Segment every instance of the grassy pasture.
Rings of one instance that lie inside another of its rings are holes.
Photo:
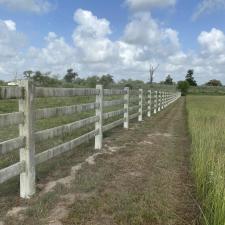
[[[74,165],[84,160],[93,150],[94,144],[92,140],[91,143],[84,144],[76,148],[76,150],[64,154],[51,160],[37,166],[37,182],[43,183],[50,179],[54,180],[60,177],[65,177],[72,165]],[[0,209],[1,207],[0,217],[11,207],[16,206],[19,201],[19,177],[15,177],[1,185],[0,186]],[[50,98],[39,98],[34,100],[34,109],[54,107],[58,107],[95,102],[95,96],[88,97],[78,96],[76,97]],[[35,131],[38,131],[66,124],[96,115],[94,110],[89,110],[89,111],[65,116],[55,117],[35,121],[34,127]],[[44,141],[36,143],[36,153],[42,152],[50,148],[71,140],[94,129],[94,123],[74,131],[73,133],[67,134]],[[19,161],[19,150],[14,150],[13,152],[0,156],[0,169],[7,167]],[[18,100],[11,99],[13,100],[0,100],[0,114],[14,112],[18,111]],[[0,129],[0,142],[17,137],[19,134],[19,129],[17,125]],[[122,109],[124,105],[122,105],[103,108],[105,113],[106,112]],[[105,96],[103,100],[107,101],[114,100],[123,98],[123,94],[118,96]],[[104,124],[110,123],[123,117],[123,115],[104,120]],[[109,131],[103,134],[107,137],[111,132]],[[131,106],[139,104],[136,102],[129,105]],[[134,94],[131,98],[137,98]]]
[[[206,225],[225,225],[225,97],[219,96],[187,96],[187,108],[189,129],[192,141],[192,156],[193,172],[195,176],[198,195],[202,206],[203,214],[202,219]]]
[[[213,96],[225,95],[225,88],[224,86],[218,87],[220,86],[200,86],[196,87],[190,87],[188,91],[189,94],[196,95],[215,95]]]

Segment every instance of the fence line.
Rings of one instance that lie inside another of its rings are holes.
[[[19,137],[5,141],[0,143],[0,155],[19,149],[20,153],[20,161],[10,166],[0,170],[0,184],[15,176],[20,175],[20,196],[23,198],[29,198],[35,193],[36,165],[55,157],[65,152],[73,150],[77,146],[95,137],[95,149],[102,149],[103,133],[122,124],[125,129],[129,129],[129,120],[137,118],[138,121],[143,121],[143,116],[151,117],[153,112],[155,114],[165,108],[180,97],[180,92],[171,92],[159,90],[151,90],[143,91],[143,89],[135,90],[131,90],[127,87],[123,90],[103,89],[102,85],[97,85],[96,89],[92,88],[50,88],[34,87],[30,81],[26,80],[20,82],[18,87],[0,87],[0,99],[9,99],[14,98],[19,99],[19,112],[0,114],[0,127],[4,127],[10,125],[19,125]],[[33,110],[33,102],[35,97],[71,97],[74,96],[96,96],[95,102],[77,105],[41,109]],[[45,130],[34,132],[34,120],[42,119],[59,116],[69,115],[80,112],[88,111],[89,110],[95,110],[95,115],[78,121]],[[95,129],[77,138],[44,151],[35,155],[35,143],[65,134],[80,128],[95,123]],[[123,117],[109,124],[103,125],[104,120],[117,116],[123,116]],[[104,96],[111,96],[114,95],[121,96],[121,99],[108,101],[104,101]],[[104,108],[121,105],[120,109],[113,111],[104,113]]]

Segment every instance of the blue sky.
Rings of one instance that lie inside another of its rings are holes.
[[[104,73],[111,73],[116,80],[129,78],[147,80],[149,64],[160,65],[154,81],[163,80],[168,73],[176,80],[182,80],[187,69],[191,68],[195,69],[197,82],[203,83],[213,78],[220,79],[225,83],[225,0],[115,0],[111,1],[95,0],[0,0],[0,79],[9,80],[13,79],[15,75],[21,76],[22,72],[27,69],[40,70],[44,72],[51,71],[61,77],[65,72],[67,68],[72,67],[83,77],[91,75],[100,75]]]

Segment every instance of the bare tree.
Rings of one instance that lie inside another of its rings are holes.
[[[150,64],[150,71],[149,69],[150,75],[150,84],[154,83],[153,82],[154,76],[155,71],[158,69],[159,65],[159,64],[155,67]]]

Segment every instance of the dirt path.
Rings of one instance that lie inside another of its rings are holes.
[[[77,172],[72,183],[61,191],[55,204],[46,214],[44,219],[38,218],[39,224],[70,225],[118,225],[192,225],[197,224],[198,211],[193,200],[194,193],[191,179],[189,173],[189,142],[187,134],[186,117],[184,104],[184,99],[180,99],[165,110],[149,119],[144,117],[144,123],[132,123],[129,131],[125,132],[120,128],[113,130],[108,137],[104,138],[104,148],[102,153],[88,159]],[[37,224],[37,220],[33,223],[28,218],[29,224]]]

